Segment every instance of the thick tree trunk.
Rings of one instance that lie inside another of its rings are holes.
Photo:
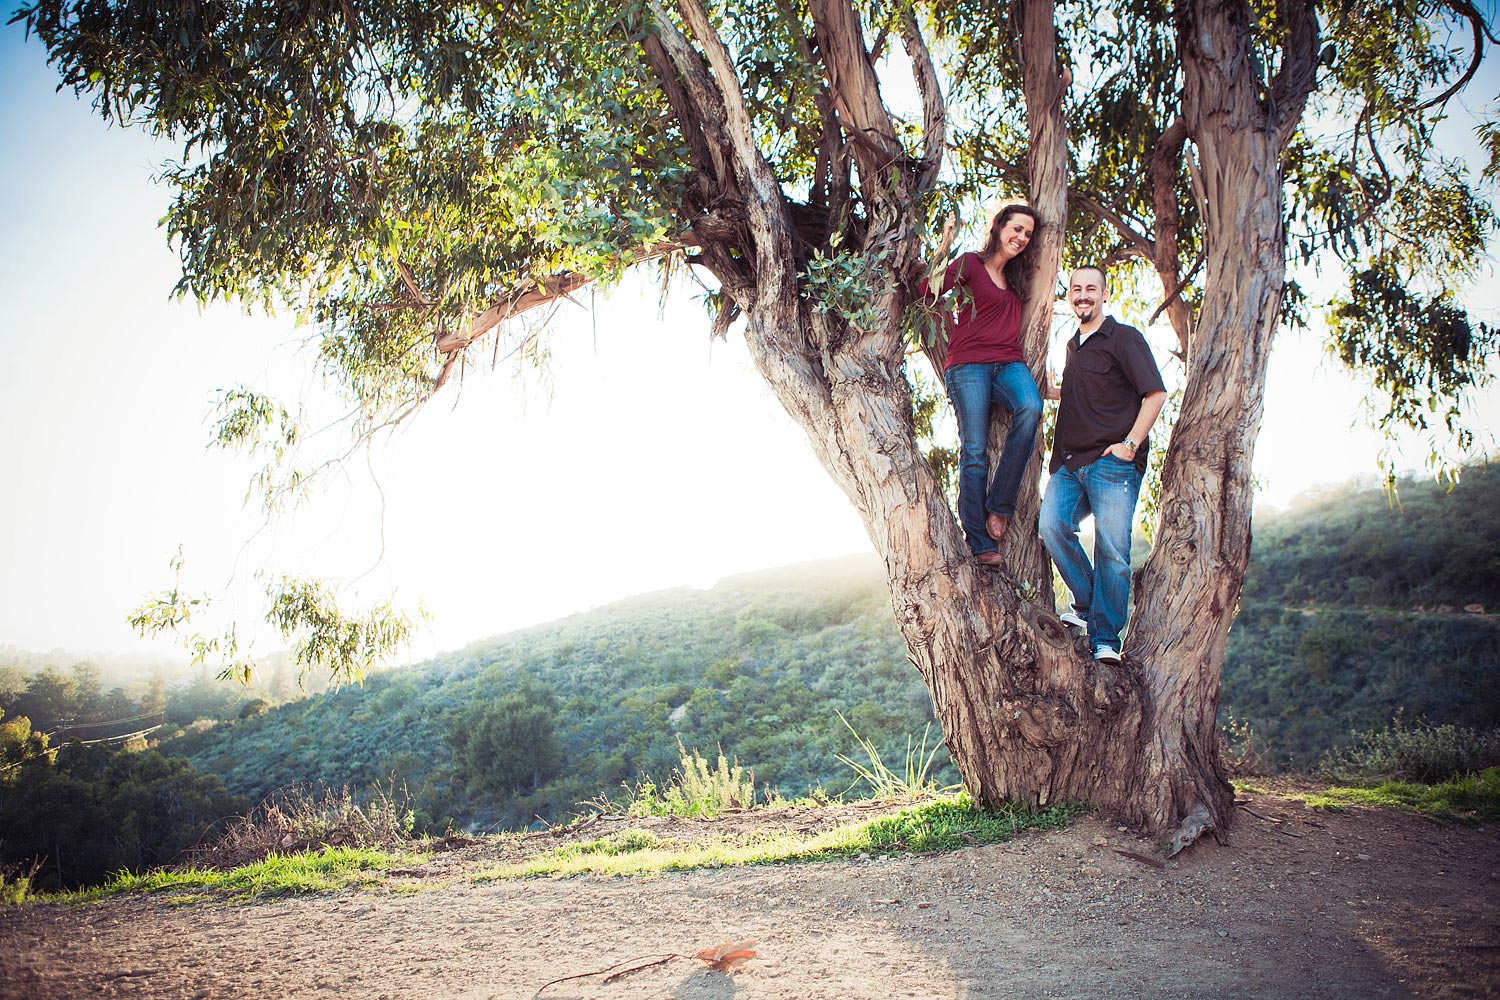
[[[1179,8],[1179,37],[1184,67],[1184,118],[1202,159],[1206,193],[1204,302],[1187,354],[1188,378],[1182,407],[1165,461],[1156,546],[1138,581],[1137,604],[1126,649],[1129,662],[1140,664],[1153,714],[1130,821],[1171,833],[1178,848],[1208,830],[1225,831],[1232,817],[1233,798],[1218,755],[1216,718],[1225,645],[1250,555],[1253,451],[1260,426],[1269,355],[1283,294],[1286,251],[1280,158],[1289,132],[1267,92],[1249,45],[1248,6],[1234,2],[1200,2]],[[1284,95],[1299,111],[1313,80],[1305,65],[1316,50],[1316,24],[1294,15],[1294,37],[1279,81],[1303,89]]]
[[[807,432],[815,452],[860,513],[887,571],[895,614],[914,663],[927,684],[950,751],[969,791],[985,804],[1079,801],[1097,804],[1143,828],[1159,833],[1175,823],[1134,805],[1142,793],[1142,749],[1150,743],[1148,697],[1140,675],[1083,657],[1052,613],[1051,569],[1036,533],[1042,445],[1032,457],[1013,526],[1001,548],[1007,563],[999,572],[976,565],[946,500],[917,448],[912,423],[910,389],[902,370],[901,301],[894,282],[882,293],[888,321],[881,331],[862,331],[780,295],[764,273],[755,301],[746,303],[752,355],[785,408]],[[1066,137],[1051,2],[1024,0],[1013,8],[1021,27],[1031,141],[1028,163],[1032,202],[1043,222],[1035,238],[1038,261],[1023,322],[1023,345],[1038,376],[1045,362],[1066,216]],[[900,246],[908,257],[916,252],[909,219],[889,207],[872,215],[866,245]],[[902,274],[910,260],[896,259],[891,273]],[[768,209],[751,204],[751,216]]]
[[[749,336],[756,361],[789,412],[798,417],[824,465],[854,502],[887,569],[895,614],[914,663],[928,685],[947,744],[968,788],[980,801],[994,805],[1013,800],[1034,804],[1119,798],[1133,782],[1143,719],[1142,692],[1136,678],[1081,658],[1045,601],[1007,571],[984,570],[975,563],[945,498],[917,448],[911,426],[910,388],[900,370],[902,344],[897,327],[886,333],[818,329],[829,321],[803,307],[779,311],[784,322],[800,324],[808,341],[842,340],[821,374],[829,391],[813,391],[769,344],[790,338],[764,326],[767,312],[752,313]]]
[[[870,290],[885,319],[870,331],[815,309],[796,289],[786,206],[753,145],[730,59],[695,0],[678,0],[721,87],[719,102],[737,140],[730,150],[737,187],[746,193],[744,238],[733,261],[749,283],[726,287],[749,319],[747,338],[755,362],[789,414],[804,428],[819,459],[859,512],[887,570],[895,614],[965,784],[981,803],[1085,801],[1180,848],[1205,831],[1228,828],[1233,798],[1219,761],[1215,717],[1224,644],[1249,553],[1250,463],[1283,279],[1280,152],[1290,131],[1263,103],[1241,0],[1188,0],[1178,26],[1185,68],[1185,121],[1209,179],[1205,309],[1189,354],[1189,385],[1167,463],[1159,545],[1144,574],[1123,667],[1109,667],[1082,656],[1051,612],[1050,573],[1035,533],[1040,454],[1034,454],[1001,570],[981,569],[972,558],[948,503],[917,448],[902,352],[900,276],[915,265],[914,198],[899,162],[863,151],[861,182],[880,180],[864,207],[863,250],[890,253],[885,286]],[[1032,147],[1028,163],[1033,199],[1043,222],[1023,339],[1038,368],[1045,353],[1066,202],[1066,147],[1050,1],[1016,0]],[[820,43],[835,56],[840,118],[859,144],[865,132],[895,141],[862,54],[858,20],[840,0],[822,0],[813,8]],[[681,70],[692,70],[684,40],[663,28],[664,45]],[[908,43],[921,52],[914,24],[906,25]]]

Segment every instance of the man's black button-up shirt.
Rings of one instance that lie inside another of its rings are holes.
[[[1153,356],[1141,332],[1108,316],[1100,327],[1080,345],[1077,331],[1068,341],[1049,473],[1065,465],[1074,471],[1097,460],[1105,449],[1124,440],[1138,417],[1143,396],[1166,389]],[[1134,464],[1144,473],[1148,455],[1149,438],[1139,442]]]

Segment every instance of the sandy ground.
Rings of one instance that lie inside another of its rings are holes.
[[[645,878],[475,882],[471,873],[557,842],[549,837],[468,844],[370,888],[244,905],[213,903],[178,906],[138,895],[86,906],[50,904],[0,908],[0,996],[12,998],[456,998],[680,998],[684,1000],[860,998],[1335,998],[1500,997],[1500,831],[1436,825],[1419,817],[1378,811],[1316,812],[1273,794],[1244,796],[1230,844],[1202,843],[1169,862],[1147,857],[1153,848],[1100,819],[1083,819],[1070,829],[947,854],[674,874]],[[810,828],[845,818],[845,814],[812,810],[726,818],[708,823],[660,821],[652,829],[659,837],[753,834],[772,828]],[[598,974],[541,987],[553,980],[750,939],[757,954],[733,975],[678,957],[610,980]],[[587,838],[645,823],[603,820],[579,835]]]

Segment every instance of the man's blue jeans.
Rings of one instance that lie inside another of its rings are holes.
[[[1142,479],[1134,464],[1105,454],[1092,463],[1072,472],[1062,466],[1049,480],[1039,517],[1039,532],[1046,549],[1072,595],[1074,611],[1088,623],[1092,648],[1121,649],[1120,634],[1126,622],[1130,583],[1130,554],[1134,512]],[[1079,524],[1091,513],[1095,522],[1094,561],[1090,562],[1078,540]]]
[[[1023,362],[960,364],[944,370],[945,387],[956,414],[960,434],[959,517],[971,549],[976,554],[997,550],[996,544],[984,526],[989,513],[1011,518],[1015,512],[1015,501],[1041,419],[1041,399],[1034,379]],[[1010,426],[992,482],[988,480],[988,433],[992,403],[1005,407],[1010,413]]]

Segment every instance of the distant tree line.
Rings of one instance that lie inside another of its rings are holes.
[[[1457,489],[1414,479],[1400,481],[1394,494],[1349,484],[1305,494],[1284,510],[1256,515],[1253,558],[1226,657],[1222,703],[1225,710],[1250,723],[1282,763],[1304,767],[1357,731],[1381,727],[1400,710],[1409,718],[1484,728],[1500,724],[1500,469],[1482,466],[1466,470]]]
[[[23,717],[0,723],[0,867],[33,874],[34,891],[91,886],[122,870],[139,872],[171,862],[197,844],[219,821],[242,814],[248,807],[246,799],[228,794],[219,778],[198,773],[187,761],[149,750],[133,752],[74,743],[51,749],[45,736],[30,731],[28,720]]]

